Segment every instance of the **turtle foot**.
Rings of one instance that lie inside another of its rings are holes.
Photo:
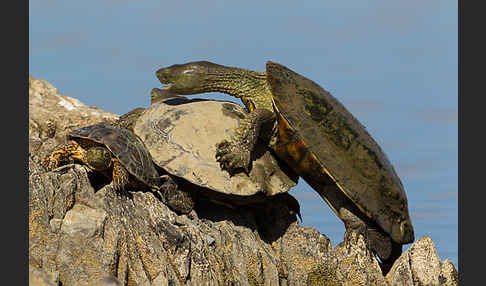
[[[165,175],[160,178],[165,180],[158,190],[158,192],[162,198],[162,201],[171,209],[176,212],[180,214],[187,214],[193,210],[195,203],[194,199],[191,193],[183,190],[179,189],[177,183],[169,176]]]
[[[377,255],[382,263],[380,265],[382,268],[383,273],[386,273],[390,268],[393,263],[401,253],[401,245],[393,242],[390,236],[377,226],[370,222],[363,215],[361,218],[346,208],[340,208],[340,215],[346,227],[345,238],[352,232],[363,235],[367,244],[367,248]]]
[[[402,253],[403,249],[402,245],[395,242],[391,241],[391,249],[389,254],[387,258],[380,258],[382,263],[380,265],[381,268],[384,275],[385,275],[389,272],[395,261],[399,258]]]
[[[250,150],[246,149],[243,144],[239,144],[225,140],[216,145],[216,160],[219,162],[222,169],[228,171],[232,175],[236,173],[240,169],[244,169],[248,175],[249,173],[251,156],[250,155]]]
[[[367,244],[368,248],[374,251],[376,254],[382,261],[390,258],[392,253],[392,242],[391,237],[387,235],[383,232],[372,228],[368,228],[366,232]]]
[[[62,144],[58,145],[52,153],[48,157],[44,162],[47,171],[51,171],[65,164],[69,160],[77,159],[83,161],[81,162],[86,162],[86,158],[85,151],[75,142],[72,141],[66,144]]]
[[[112,173],[113,181],[113,186],[115,190],[121,192],[125,192],[125,187],[128,185],[129,181],[129,174],[125,167],[117,160],[113,159],[113,169]]]

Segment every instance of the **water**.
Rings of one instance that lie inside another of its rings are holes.
[[[416,240],[426,235],[431,237],[434,242],[441,261],[447,258],[452,261],[457,268],[458,263],[457,236],[458,232],[457,217],[457,194],[449,194],[443,195],[431,193],[424,195],[430,199],[421,200],[422,196],[412,192],[408,195],[409,205],[409,209],[414,227]],[[301,211],[303,219],[302,225],[315,227],[320,233],[324,234],[330,239],[331,243],[334,247],[343,240],[345,230],[344,225],[341,221],[315,191],[303,180],[299,180],[299,184],[290,193],[297,198],[301,205]],[[413,244],[404,245],[404,251],[409,248]]]

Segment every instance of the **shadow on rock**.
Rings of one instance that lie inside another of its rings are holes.
[[[271,243],[277,240],[284,235],[291,224],[297,221],[297,215],[300,215],[300,208],[297,200],[288,193],[278,194],[270,197],[258,196],[246,197],[219,193],[205,188],[197,187],[189,183],[179,180],[180,187],[185,190],[190,190],[194,193],[197,193],[197,202],[194,209],[200,219],[211,221],[212,223],[227,221],[232,223],[237,226],[242,226],[258,232],[260,237],[267,243]]]

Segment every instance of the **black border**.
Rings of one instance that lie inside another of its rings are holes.
[[[458,58],[459,62],[458,79],[459,94],[458,98],[459,120],[458,141],[459,167],[458,216],[459,220],[458,227],[458,259],[459,285],[480,285],[474,281],[484,281],[484,264],[482,259],[484,252],[484,237],[482,233],[486,224],[486,211],[484,195],[484,184],[479,183],[481,179],[485,177],[484,170],[485,158],[483,134],[486,121],[484,117],[486,105],[482,104],[485,96],[484,87],[479,84],[485,82],[484,62],[486,47],[483,43],[484,35],[484,9],[471,5],[481,2],[473,1],[458,1],[458,44]],[[464,3],[468,4],[466,9]]]
[[[29,39],[29,1],[14,1],[4,8],[1,19],[2,32],[2,83],[5,87],[2,93],[1,125],[3,129],[2,140],[2,181],[2,204],[0,208],[2,221],[2,236],[4,274],[2,278],[2,284],[23,285],[28,285],[29,271],[29,242],[28,233],[29,225],[28,221],[29,213],[28,158],[28,74],[29,68],[28,61],[29,53],[28,49]]]

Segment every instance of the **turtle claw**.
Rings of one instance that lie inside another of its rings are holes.
[[[226,154],[231,152],[231,144],[229,141],[225,140],[223,140],[223,141],[217,144],[216,145],[216,158],[218,161]]]
[[[59,164],[57,163],[59,162],[51,160],[49,161],[48,162],[46,168],[49,171],[51,171],[57,168]]]
[[[123,191],[124,187],[124,185],[121,181],[120,179],[115,177],[114,179],[113,177],[113,187],[115,191]]]
[[[172,179],[169,175],[165,174],[163,176],[162,174],[159,178],[162,182],[166,182],[170,180],[172,180]]]
[[[60,174],[64,174],[69,169],[73,168],[76,165],[72,163],[68,163],[70,164],[62,165],[58,166],[52,169],[47,169],[47,171],[56,173]],[[88,167],[87,169],[88,173],[90,170]]]
[[[250,158],[250,152],[244,148],[240,148],[240,145],[231,142],[224,140],[216,145],[216,160],[220,163],[221,169],[228,171],[231,175],[236,173],[236,170],[240,169],[244,169],[247,174],[249,174]]]

